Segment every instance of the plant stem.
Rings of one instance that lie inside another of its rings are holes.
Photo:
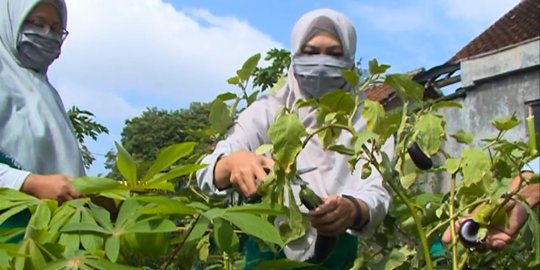
[[[326,126],[319,128],[312,133],[307,136],[304,140],[302,144],[302,148],[305,148],[307,144],[314,136],[323,131],[330,128],[340,128],[340,129],[348,131],[353,137],[355,132],[353,128],[348,126],[337,124],[331,124],[333,125]]]
[[[454,270],[458,270],[457,237],[455,225],[454,208],[455,197],[456,183],[456,174],[454,173],[451,178],[451,191],[450,198],[449,213],[452,218],[450,220],[450,225],[452,237],[452,265]]]
[[[390,180],[385,182],[390,186],[393,191],[397,193],[401,200],[405,203],[407,207],[410,211],[413,218],[415,222],[420,238],[425,259],[427,270],[433,270],[433,263],[431,257],[428,243],[425,231],[421,223],[419,216],[417,214],[414,206],[405,194]]]
[[[464,212],[471,207],[475,206],[479,204],[484,203],[489,201],[489,198],[485,198],[485,199],[478,200],[474,202],[467,205],[459,210],[447,220],[443,222],[438,224],[427,233],[427,237],[430,238],[432,234],[436,232],[439,229],[444,226],[452,220],[453,220],[459,216],[462,212]]]
[[[182,241],[173,251],[170,255],[165,258],[159,269],[164,270],[170,265],[176,256],[177,254],[182,248],[186,241],[189,237],[199,220],[201,216],[199,213],[196,218],[191,227]]]

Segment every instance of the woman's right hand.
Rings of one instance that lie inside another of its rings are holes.
[[[273,160],[264,156],[258,155],[250,151],[240,150],[218,160],[215,168],[214,179],[215,186],[220,189],[224,189],[232,185],[237,190],[247,197],[251,197],[255,195],[257,190],[256,180],[263,181],[266,175],[265,168],[272,168],[274,164]]]
[[[74,199],[80,197],[80,193],[75,190],[69,183],[69,177],[64,175],[59,174],[51,175],[47,175],[29,174],[22,186],[21,190],[26,193],[37,197],[41,199],[53,199],[62,202]]]

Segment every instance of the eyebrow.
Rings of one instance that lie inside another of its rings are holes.
[[[61,23],[58,19],[58,21],[55,21],[57,20],[50,22],[44,17],[40,15],[34,15],[36,16],[28,17],[27,20],[34,20],[45,23],[50,24],[55,27],[61,27]]]

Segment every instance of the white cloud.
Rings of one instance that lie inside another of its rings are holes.
[[[433,20],[431,10],[429,7],[429,2],[423,5],[419,5],[415,3],[405,4],[401,2],[392,2],[392,4],[385,5],[377,3],[378,4],[359,4],[355,2],[350,4],[353,13],[360,18],[362,22],[368,23],[372,27],[380,31],[388,33],[416,32],[420,29],[423,29],[431,25],[425,23]]]
[[[219,17],[204,9],[178,10],[163,0],[67,0],[68,12],[68,29],[70,33],[63,47],[62,56],[52,66],[49,73],[52,83],[57,87],[67,107],[73,105],[92,111],[99,122],[105,124],[113,131],[112,138],[117,138],[126,117],[132,117],[148,106],[155,106],[170,109],[187,107],[191,101],[211,101],[218,93],[228,90],[236,90],[227,85],[226,81],[250,55],[259,52],[263,53],[271,48],[284,47],[267,35],[254,28],[247,22],[231,17]]]
[[[384,2],[372,1],[367,3],[349,2],[348,4],[353,13],[364,22],[378,30],[384,33],[394,34],[399,33],[420,33],[424,31],[432,32],[437,31],[441,34],[450,34],[447,32],[453,28],[476,33],[483,30],[502,16],[512,8],[521,0],[451,0],[435,1],[415,0],[409,0],[397,2],[393,1]]]
[[[456,20],[464,21],[468,23],[475,24],[488,25],[494,22],[520,2],[520,0],[476,0],[472,1],[468,0],[443,0],[441,4],[446,14]]]
[[[129,103],[116,93],[103,91],[96,89],[90,89],[70,81],[60,81],[58,82],[53,82],[58,90],[63,100],[66,109],[72,106],[76,106],[82,109],[88,110],[92,112],[99,112],[99,118],[108,120],[114,122],[122,123],[125,119],[133,117],[140,113],[143,109],[137,108]]]
[[[62,56],[52,68],[53,77],[65,77],[90,90],[98,89],[104,92],[113,92],[127,98],[132,93],[175,101],[183,105],[192,101],[210,100],[226,87],[226,81],[249,55],[259,52],[263,52],[273,47],[282,46],[246,23],[233,18],[223,18],[215,16],[204,10],[186,12],[175,10],[173,6],[160,0],[68,0],[69,19],[68,26],[70,33],[64,45]]]

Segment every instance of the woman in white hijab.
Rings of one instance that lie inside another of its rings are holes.
[[[67,13],[66,6],[63,0],[0,0],[0,172],[0,187],[16,189],[40,198],[54,199],[63,201],[78,197],[79,193],[68,183],[69,177],[77,177],[85,174],[81,155],[74,132],[58,93],[49,82],[46,73],[49,66],[60,54],[61,46],[67,35],[66,27]],[[19,217],[7,221],[1,226],[24,225],[24,218]]]
[[[350,69],[354,67],[356,47],[356,33],[354,27],[346,17],[340,13],[329,9],[318,9],[305,14],[296,24],[292,32],[292,45],[293,57],[286,85],[274,95],[262,98],[243,111],[225,139],[217,144],[215,151],[203,160],[210,166],[198,172],[198,182],[203,191],[211,194],[222,195],[228,194],[231,186],[249,198],[256,193],[256,179],[265,179],[264,167],[272,167],[273,161],[267,157],[256,155],[253,151],[259,146],[270,142],[267,132],[277,113],[284,107],[293,108],[297,99],[318,98],[326,92],[339,88],[350,89],[346,81],[341,75],[341,69]],[[304,261],[312,257],[317,233],[328,236],[339,236],[336,248],[327,258],[323,265],[330,269],[346,269],[354,260],[357,254],[357,241],[355,236],[370,233],[383,219],[387,212],[390,201],[389,193],[382,183],[382,177],[374,173],[370,178],[361,181],[360,174],[362,164],[353,172],[348,168],[347,157],[323,149],[317,137],[314,137],[300,153],[297,160],[297,168],[306,168],[315,166],[319,169],[301,176],[317,194],[324,198],[324,204],[312,211],[302,208],[308,215],[312,226],[303,237],[288,244],[284,250],[284,254],[288,259]],[[246,261],[246,269],[252,269],[250,262],[273,257],[258,250],[254,242],[247,244]],[[310,108],[295,109],[306,128],[314,128],[316,124],[315,108]],[[365,123],[360,116],[355,119],[354,124],[357,130],[364,129]],[[350,136],[344,132],[338,138],[340,144],[349,144]],[[387,144],[385,150],[392,149],[392,145]]]

